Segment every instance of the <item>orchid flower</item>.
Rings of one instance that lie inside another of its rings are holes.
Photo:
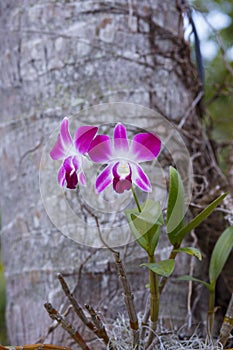
[[[84,171],[90,161],[86,158],[84,154],[88,152],[89,147],[93,139],[97,132],[98,128],[91,126],[82,126],[77,129],[74,136],[74,141],[69,132],[69,122],[67,117],[65,117],[62,122],[60,128],[60,132],[57,141],[51,151],[50,155],[53,160],[64,160],[58,172],[58,183],[63,187],[65,186],[70,189],[75,189],[78,183],[84,186],[86,185],[86,179]]]
[[[161,145],[160,139],[154,133],[140,133],[134,136],[131,141],[127,139],[127,132],[125,126],[119,122],[114,129],[113,143],[108,135],[97,135],[92,141],[88,152],[89,156],[93,162],[107,164],[107,165],[97,177],[95,186],[98,194],[111,184],[113,185],[113,189],[118,193],[122,193],[126,190],[130,190],[132,186],[132,183],[137,186],[142,190],[146,192],[151,192],[151,185],[148,177],[143,170],[139,163],[149,161],[155,158],[159,153]]]

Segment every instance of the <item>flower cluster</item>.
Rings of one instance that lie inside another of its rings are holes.
[[[130,190],[133,184],[137,186],[142,190],[146,192],[151,192],[151,187],[150,180],[143,170],[139,163],[152,160],[157,157],[160,151],[161,143],[160,139],[154,133],[140,133],[134,136],[132,140],[127,140],[127,132],[125,126],[119,123],[115,126],[113,140],[107,135],[97,135],[98,128],[94,126],[81,126],[76,131],[73,140],[69,132],[68,118],[64,118],[61,124],[60,131],[57,141],[49,154],[53,160],[64,160],[58,172],[58,183],[62,186],[72,189],[76,188],[78,184],[85,186],[86,184],[85,170],[90,164],[90,160],[95,163],[104,164],[104,168],[97,177],[95,186],[97,193],[101,192],[107,187],[112,184],[114,190],[118,193],[122,193],[126,190]]]

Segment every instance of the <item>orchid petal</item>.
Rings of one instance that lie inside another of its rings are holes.
[[[53,160],[57,160],[61,159],[65,157],[66,152],[61,141],[61,139],[60,134],[59,134],[56,142],[54,146],[50,152],[50,155]]]
[[[121,151],[128,152],[129,148],[126,129],[124,125],[120,123],[118,123],[115,128],[114,131],[114,147],[115,151],[119,152]]]
[[[112,151],[111,142],[109,136],[105,135],[97,135],[93,140],[91,143],[88,153],[92,161],[93,161],[97,163],[105,162],[109,161],[112,157]]]
[[[76,130],[74,140],[75,138],[75,146],[77,150],[80,154],[84,154],[84,153],[88,152],[90,145],[92,141],[98,130],[98,128],[97,127],[89,126],[81,126]]]
[[[60,128],[60,133],[59,133],[57,141],[52,149],[50,153],[51,158],[55,160],[61,159],[65,157],[66,154],[70,147],[72,147],[73,144],[71,136],[68,129],[68,122],[69,124],[68,118],[65,117],[62,122]]]
[[[159,138],[154,134],[150,133],[141,133],[136,135],[135,135],[132,141],[130,151],[133,156],[135,161],[140,162],[149,161],[155,158],[159,153],[161,146],[161,142]]]
[[[78,170],[79,166],[79,161],[77,156],[70,156],[68,157],[64,160],[63,165],[67,173],[68,172],[74,172]]]
[[[104,169],[98,176],[96,180],[96,184],[95,186],[98,193],[102,192],[106,187],[110,185],[113,181],[112,169],[113,165],[111,164],[104,168]]]
[[[143,170],[140,166],[141,165],[134,165],[133,168],[133,182],[142,190],[146,192],[150,192],[152,191],[151,184],[148,177],[147,176]]]
[[[62,165],[59,170],[58,173],[58,183],[63,187],[64,187],[66,178],[66,171],[62,163]]]
[[[78,175],[78,179],[79,183],[83,186],[86,186],[86,178],[84,172],[80,172]]]
[[[73,144],[71,136],[69,132],[69,121],[67,117],[65,117],[62,122],[61,125],[60,129],[60,133],[63,144],[67,147],[71,146]]]

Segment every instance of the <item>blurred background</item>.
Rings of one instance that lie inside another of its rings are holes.
[[[210,137],[215,145],[222,169],[226,171],[228,166],[233,166],[228,163],[229,156],[229,152],[232,152],[232,146],[229,145],[233,138],[233,5],[232,1],[204,0],[206,1],[197,0],[199,1],[191,1],[193,8],[193,19],[196,25],[197,32],[200,40],[200,47],[204,65],[205,83],[204,87],[205,91],[204,102],[206,109],[206,113],[204,123]],[[190,31],[190,26],[187,26],[187,20],[185,20],[186,28],[186,37],[191,36],[191,42],[194,42],[194,36]],[[193,59],[195,59],[195,54],[193,49]]]
[[[200,0],[196,1],[189,1],[193,8],[192,17],[199,37],[201,53],[203,61],[205,78],[204,85],[204,90],[205,94],[203,103],[206,111],[202,121],[204,127],[212,143],[220,164],[221,168],[225,174],[229,174],[233,177],[233,113],[233,4],[232,0]],[[4,269],[0,255],[0,344],[8,344],[6,333],[5,318],[5,303],[6,299],[5,292]],[[187,16],[184,20],[186,40],[191,40],[193,63],[197,64],[195,52],[195,38]],[[1,10],[4,0],[0,1]]]

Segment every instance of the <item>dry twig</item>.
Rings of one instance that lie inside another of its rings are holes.
[[[108,336],[104,325],[97,314],[92,307],[85,305],[85,306],[89,313],[91,317],[93,322],[90,321],[86,316],[82,308],[79,304],[76,299],[70,291],[70,290],[66,282],[61,274],[58,274],[58,278],[64,292],[67,297],[72,305],[75,312],[80,319],[99,339],[103,340],[104,343],[109,346],[110,349],[115,350],[114,346],[112,345],[110,340]]]
[[[51,303],[45,303],[44,305],[46,310],[48,313],[51,319],[56,320],[63,328],[75,341],[81,348],[83,350],[90,350],[90,349],[87,344],[78,331],[75,330],[73,326],[69,323],[65,319],[52,305]]]
[[[110,247],[104,240],[101,233],[99,222],[97,216],[94,215],[89,208],[86,207],[86,209],[89,213],[95,220],[99,235],[99,237],[104,246],[111,252],[112,252],[114,257],[119,277],[123,290],[124,297],[124,301],[129,318],[130,324],[130,328],[132,329],[133,339],[133,349],[135,349],[136,350],[140,348],[139,329],[138,320],[136,311],[134,303],[134,297],[129,284],[124,266],[120,258],[120,253]]]
[[[233,328],[233,295],[232,293],[231,297],[226,314],[224,318],[224,320],[220,330],[220,338],[219,340],[222,345],[225,346],[230,336],[230,334]]]

